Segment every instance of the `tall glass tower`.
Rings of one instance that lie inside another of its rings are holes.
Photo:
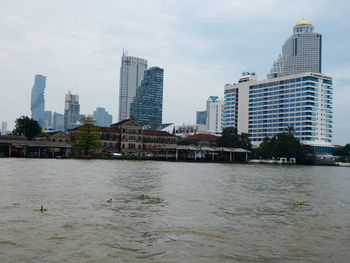
[[[145,71],[144,78],[141,83],[141,86],[137,88],[136,96],[131,104],[131,113],[142,125],[155,124],[162,124],[163,93],[163,85],[164,69],[157,67],[153,67]]]
[[[120,76],[119,99],[119,121],[127,119],[130,115],[130,105],[133,101],[133,99],[136,95],[136,91],[137,87],[141,85],[141,81],[143,80],[144,72],[147,68],[147,60],[140,58],[129,56],[125,56],[124,52],[121,61]]]
[[[318,33],[314,32],[314,28],[310,21],[302,19],[294,26],[293,33],[285,42],[282,48],[282,53],[274,63],[272,69],[268,75],[268,79],[307,72],[321,73],[322,51],[322,35]]]
[[[74,128],[75,128],[80,118],[80,111],[79,96],[77,95],[72,95],[69,91],[69,93],[65,95],[65,99],[64,118],[64,129],[67,130]]]
[[[39,75],[35,75],[34,83],[33,87],[31,91],[31,115],[32,119],[38,121],[40,126],[44,128],[45,108],[45,102],[44,95],[46,84],[46,76]]]

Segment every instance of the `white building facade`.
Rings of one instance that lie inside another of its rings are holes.
[[[119,92],[119,121],[120,121],[130,118],[130,105],[133,101],[133,99],[136,95],[136,90],[138,86],[140,86],[144,76],[144,72],[147,68],[147,60],[140,58],[129,56],[123,55],[121,61],[120,75]]]
[[[212,134],[221,133],[222,129],[222,103],[219,98],[218,96],[210,96],[208,100],[207,99],[206,112],[207,110],[206,122],[207,132]]]
[[[1,127],[1,133],[0,134],[5,135],[7,134],[7,122],[2,122]]]
[[[301,143],[313,146],[316,152],[327,152],[332,146],[333,120],[333,82],[332,78],[322,74],[316,73],[302,73],[271,79],[259,81],[253,78],[248,81],[225,86],[225,94],[223,119],[224,127],[237,127],[239,133],[244,132],[249,133],[253,144],[259,145],[265,137],[272,137],[279,133],[287,131],[289,127],[294,127],[295,132],[295,136]]]

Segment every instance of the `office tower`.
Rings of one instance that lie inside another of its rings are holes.
[[[64,120],[64,129],[67,130],[71,129],[77,126],[76,124],[80,119],[80,111],[79,96],[77,95],[72,95],[69,91],[69,93],[65,95],[65,101]]]
[[[331,77],[317,73],[302,73],[271,79],[257,81],[255,77],[248,76],[244,76],[240,79],[241,83],[225,86],[225,95],[223,119],[224,127],[232,126],[237,128],[239,133],[243,132],[249,133],[253,144],[259,145],[265,137],[272,137],[279,133],[288,131],[288,127],[294,127],[295,132],[295,136],[301,143],[313,146],[315,152],[329,152],[331,148],[333,126],[333,87],[332,89],[333,81]]]
[[[52,116],[52,128],[56,131],[63,131],[64,129],[64,116],[65,115],[61,114],[54,112]]]
[[[144,59],[130,56],[126,56],[123,52],[123,55],[121,61],[120,75],[119,96],[119,121],[127,119],[130,115],[130,105],[133,101],[133,99],[136,95],[136,90],[138,86],[140,86],[144,76],[144,72],[147,68],[147,61]]]
[[[44,116],[45,102],[44,95],[46,84],[46,76],[39,75],[35,75],[34,83],[33,87],[31,91],[31,113],[32,119],[36,120],[42,128],[43,126],[44,128]]]
[[[293,33],[285,42],[282,48],[282,53],[274,63],[269,75],[268,79],[284,76],[306,72],[321,73],[322,51],[322,35],[318,33],[314,32],[314,28],[310,21],[302,19],[294,26]]]
[[[43,128],[46,129],[51,128],[52,124],[52,112],[50,111],[45,111],[44,114],[44,124]]]
[[[222,104],[218,96],[210,96],[208,100],[207,101],[207,105],[206,109],[207,113],[206,123],[207,127],[207,132],[212,133],[220,133],[222,130],[222,115],[221,117],[222,111]]]
[[[163,91],[163,83],[164,69],[157,67],[152,67],[144,72],[144,78],[141,83],[137,90],[133,103],[131,103],[131,113],[142,125],[157,124],[161,124],[162,122]]]
[[[7,122],[2,122],[1,131],[1,133],[0,134],[5,135],[7,134]]]
[[[197,111],[196,114],[196,124],[201,124],[206,125],[207,111]]]
[[[105,109],[106,108],[98,107],[97,107],[95,111],[93,113],[92,118],[97,121],[96,122],[95,125],[99,126],[103,126],[108,127],[112,124],[112,115],[108,113]]]

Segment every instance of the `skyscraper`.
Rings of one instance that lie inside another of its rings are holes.
[[[75,127],[80,118],[80,111],[79,96],[77,95],[72,95],[69,91],[69,93],[65,95],[65,101],[64,120],[64,129],[67,130],[71,129]]]
[[[207,105],[206,109],[207,115],[206,122],[207,128],[207,132],[212,133],[218,133],[222,131],[222,115],[221,117],[222,111],[222,105],[220,100],[218,96],[210,96],[207,101]]]
[[[32,119],[38,121],[39,125],[44,128],[44,117],[45,102],[44,95],[46,84],[46,76],[39,75],[35,75],[34,84],[31,93],[31,107]]]
[[[65,115],[61,114],[54,112],[52,116],[53,116],[52,119],[52,126],[55,131],[63,131],[64,129],[64,116]]]
[[[280,133],[288,131],[289,127],[294,127],[294,135],[301,143],[312,146],[316,153],[332,153],[333,111],[333,81],[332,77],[321,74],[321,35],[313,32],[313,28],[310,22],[302,19],[294,28],[294,35],[288,39],[283,47],[283,53],[275,63],[270,75],[270,79],[258,81],[255,74],[244,74],[237,83],[231,85],[227,84],[224,89],[225,94],[223,114],[223,127],[236,127],[239,133],[249,133],[253,144],[258,145],[267,137],[272,137]]]
[[[136,90],[138,86],[140,86],[144,76],[144,72],[147,68],[147,60],[140,58],[130,56],[126,56],[123,52],[123,55],[121,61],[120,75],[119,96],[119,121],[127,119],[130,115],[130,105],[133,101],[133,99],[136,95]]]
[[[0,134],[5,135],[7,134],[7,122],[2,122],[1,133]]]
[[[282,48],[282,53],[274,63],[269,75],[268,79],[307,72],[321,73],[322,51],[322,35],[318,33],[314,32],[314,28],[310,21],[302,19],[294,26],[293,33],[285,42]]]
[[[199,124],[206,125],[207,111],[197,111],[196,114],[196,124]]]
[[[50,111],[45,111],[44,114],[44,124],[43,128],[46,129],[51,128],[52,124],[52,112]]]
[[[163,93],[163,84],[164,70],[159,67],[152,67],[144,72],[144,78],[141,83],[141,85],[137,88],[136,95],[133,102],[131,104],[131,113],[142,125],[155,124],[162,124]]]
[[[94,123],[98,126],[102,126],[109,127],[112,123],[112,115],[108,113],[105,109],[106,108],[98,107],[97,107],[95,111],[94,111],[92,116],[95,121],[96,119],[96,123]]]

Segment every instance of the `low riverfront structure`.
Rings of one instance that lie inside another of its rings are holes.
[[[157,159],[162,160],[172,160],[179,161],[177,160],[192,161],[198,161],[221,162],[248,162],[248,154],[251,152],[240,148],[211,147],[192,146],[186,145],[176,145],[174,146],[168,146],[160,147],[155,151],[155,155]]]
[[[63,142],[53,142],[33,140],[29,140],[23,136],[0,136],[0,157],[34,157],[45,158],[66,157],[70,152],[71,145],[67,143]]]

